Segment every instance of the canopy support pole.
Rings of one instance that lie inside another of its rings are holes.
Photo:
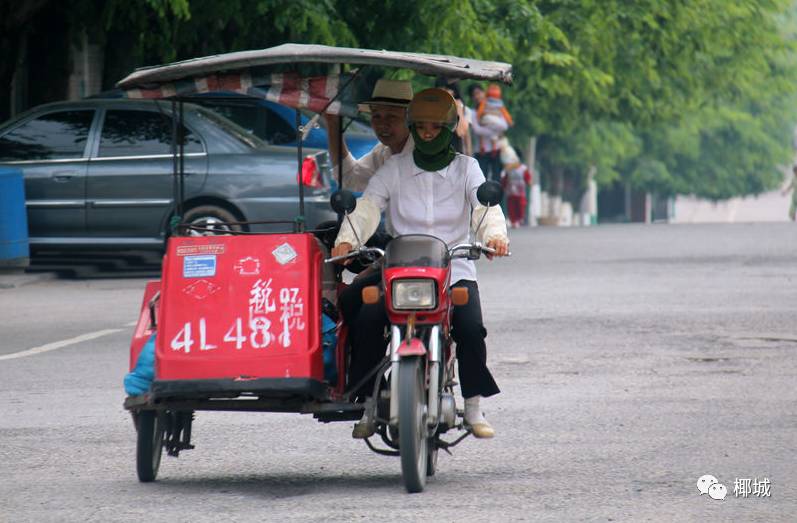
[[[177,226],[182,219],[179,180],[179,173],[177,139],[178,119],[177,110],[177,100],[171,99],[171,120],[172,124],[171,135],[171,144],[173,179],[173,191],[174,215],[170,223],[171,233],[174,234],[177,232]]]
[[[184,103],[181,98],[178,103],[179,109],[179,121],[177,130],[179,153],[179,185],[180,189],[179,200],[179,213],[182,218],[184,212],[185,192],[185,183],[184,154],[185,137],[184,116]]]
[[[296,220],[297,232],[302,234],[305,230],[305,218],[304,195],[303,164],[303,145],[304,133],[302,132],[301,117],[301,111],[297,107],[296,112],[296,125],[298,141],[297,152],[297,159],[298,171],[297,178],[299,186],[299,215]]]

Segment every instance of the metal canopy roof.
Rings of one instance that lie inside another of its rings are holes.
[[[426,75],[438,75],[453,78],[465,78],[498,81],[508,84],[512,81],[510,64],[460,58],[452,56],[349,48],[301,44],[285,44],[267,49],[235,52],[188,60],[165,65],[138,69],[119,82],[117,86],[124,89],[153,86],[158,84],[215,73],[282,64],[299,63],[317,63],[367,65],[410,69]]]

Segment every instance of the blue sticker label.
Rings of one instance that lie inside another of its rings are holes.
[[[184,262],[183,271],[183,277],[188,278],[193,278],[215,276],[216,270],[216,255],[202,255],[200,256],[187,256],[183,258]]]

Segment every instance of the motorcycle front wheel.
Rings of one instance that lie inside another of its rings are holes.
[[[429,457],[429,441],[427,427],[427,414],[424,360],[419,357],[409,357],[401,360],[399,368],[399,442],[402,476],[405,487],[409,493],[421,492],[424,488],[427,474],[427,461]]]

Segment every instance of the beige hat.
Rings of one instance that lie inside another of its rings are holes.
[[[371,105],[383,105],[401,107],[406,107],[411,101],[413,97],[412,85],[409,81],[401,80],[395,80],[379,79],[374,88],[371,99],[358,104],[359,111],[369,113]]]
[[[438,88],[429,88],[417,93],[410,104],[408,110],[408,122],[412,124],[420,122],[434,122],[446,125],[452,129],[456,125],[458,116],[455,99],[448,91]]]

